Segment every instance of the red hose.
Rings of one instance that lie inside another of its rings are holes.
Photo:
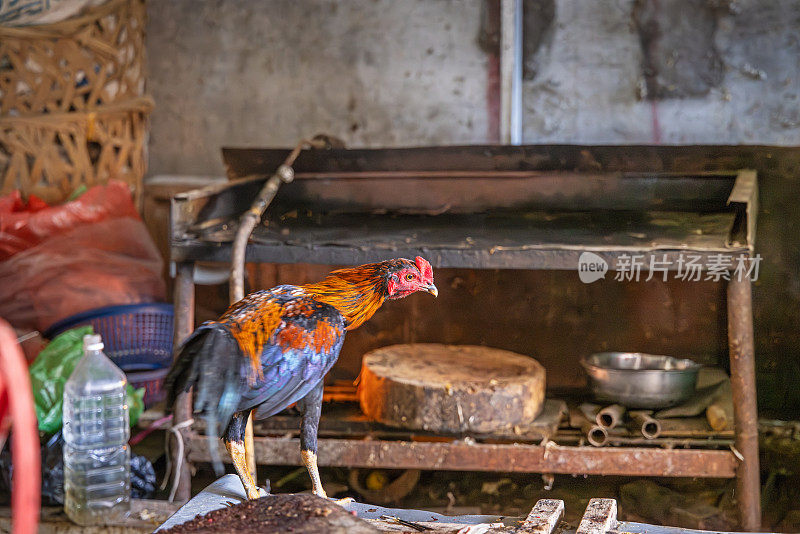
[[[12,500],[12,525],[14,534],[34,534],[37,530],[40,506],[41,473],[38,428],[33,405],[33,398],[27,366],[22,351],[17,342],[15,333],[5,321],[0,318],[0,442],[4,441],[5,435],[8,429],[9,419],[13,427],[12,439],[13,475]]]

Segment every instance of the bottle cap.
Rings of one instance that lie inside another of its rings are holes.
[[[83,336],[83,344],[84,350],[102,350],[104,347],[101,336],[97,334],[91,334]]]

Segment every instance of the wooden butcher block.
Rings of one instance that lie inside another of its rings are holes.
[[[534,358],[503,350],[478,346],[430,344],[405,344],[384,347],[370,352],[364,355],[358,392],[361,408],[368,417],[388,425],[439,432],[458,433],[466,432],[489,433],[512,429],[516,426],[530,424],[542,410],[545,392],[545,370]]]

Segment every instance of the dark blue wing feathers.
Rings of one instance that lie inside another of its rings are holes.
[[[227,319],[204,324],[184,343],[167,379],[171,401],[181,392],[195,387],[194,402],[195,413],[203,413],[212,432],[218,434],[224,431],[232,414],[239,411],[256,410],[256,418],[261,419],[276,414],[303,398],[317,386],[337,360],[345,336],[345,321],[341,314],[332,306],[315,301],[296,286],[279,286],[271,290],[254,293],[250,300],[238,303]],[[265,333],[267,340],[260,352],[260,373],[254,373],[253,363],[232,334],[232,321],[246,322],[258,317],[259,311],[280,306],[280,321],[274,331]]]
[[[283,350],[277,345],[266,347],[262,357],[269,361],[277,360],[278,364],[267,372],[263,381],[259,380],[254,386],[247,387],[239,406],[240,410],[256,408],[256,419],[263,419],[279,412],[306,396],[324,377],[335,362],[345,336],[341,335],[337,344],[327,353],[319,353],[310,348],[299,350],[295,349]]]
[[[317,302],[302,294],[300,289],[295,286],[278,286],[270,291],[273,298],[279,302],[285,310],[280,325],[264,346],[260,358],[263,377],[253,379],[249,361],[241,361],[241,398],[237,411],[256,409],[256,419],[262,419],[278,413],[303,398],[321,381],[337,360],[345,336],[345,322],[340,313],[331,306]],[[314,343],[316,330],[322,330],[332,337],[331,342],[322,346]]]

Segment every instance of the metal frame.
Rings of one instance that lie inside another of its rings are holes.
[[[712,450],[665,450],[649,448],[602,448],[553,446],[468,444],[463,442],[431,443],[379,440],[319,439],[319,464],[358,467],[507,471],[583,474],[610,474],[648,476],[736,477],[742,528],[756,531],[760,524],[760,492],[751,285],[749,279],[728,282],[728,324],[732,387],[734,399],[736,451]],[[194,296],[193,261],[230,261],[230,247],[185,239],[186,221],[228,216],[231,207],[220,199],[234,188],[256,188],[264,179],[251,179],[231,185],[216,186],[181,195],[172,200],[172,260],[177,264],[175,293],[176,315],[176,343],[190,333],[194,323]],[[580,251],[555,246],[481,254],[442,253],[434,263],[441,267],[558,269],[574,269]],[[755,171],[740,171],[728,201],[736,213],[735,232],[724,250],[697,250],[702,255],[722,253],[733,258],[750,255],[753,247],[757,193]],[[375,251],[360,254],[352,249],[332,247],[310,250],[306,247],[252,245],[248,248],[247,261],[265,262],[269,261],[353,264],[375,259]],[[300,462],[297,440],[257,436],[255,443],[257,460],[266,463],[294,465]],[[209,459],[206,441],[187,429],[184,433],[187,449],[177,498],[186,500],[190,497],[189,461],[205,461]],[[287,151],[250,151],[233,173],[241,176],[253,159],[262,169],[271,159],[278,162]],[[313,173],[303,167],[303,155],[298,159],[296,179],[302,180],[304,174],[326,173],[326,158],[313,154],[306,158],[307,166],[319,168]],[[175,412],[176,425],[191,417],[191,402],[188,395],[179,399]],[[612,266],[619,257],[632,251],[599,247],[592,250],[607,259]],[[375,156],[386,166],[397,165],[397,154]],[[391,250],[390,255],[411,255],[422,252],[430,256],[430,250]],[[674,261],[679,250],[643,250],[644,255],[667,253]],[[475,162],[475,155],[503,149],[475,147],[468,155]],[[429,156],[437,154],[434,149],[419,149]],[[346,151],[361,154],[369,151]]]

